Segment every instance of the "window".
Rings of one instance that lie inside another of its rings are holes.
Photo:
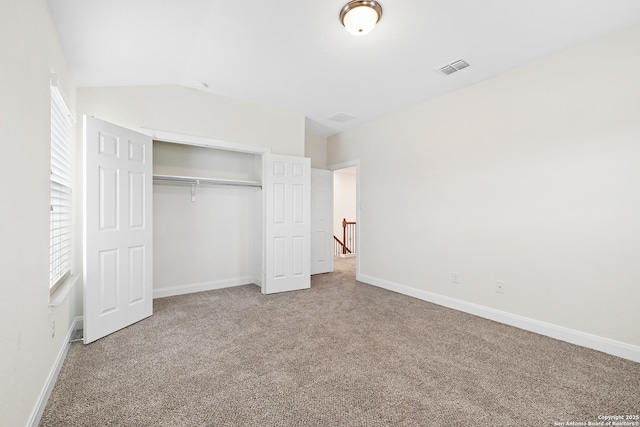
[[[71,247],[71,232],[72,228],[71,219],[72,212],[71,205],[72,182],[71,145],[71,134],[72,116],[65,103],[58,88],[52,83],[51,90],[51,148],[50,193],[50,290],[52,291],[68,277],[70,273]],[[53,75],[51,81],[55,80]]]

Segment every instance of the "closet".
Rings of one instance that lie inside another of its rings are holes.
[[[85,344],[93,341],[151,315],[153,298],[252,283],[259,285],[263,294],[310,288],[310,160],[305,158],[272,154],[269,149],[147,129],[136,132],[86,115],[83,120],[84,130],[83,264]]]
[[[217,148],[199,146],[153,140],[153,256],[154,298],[250,283],[262,284],[260,280],[262,228],[262,155]]]

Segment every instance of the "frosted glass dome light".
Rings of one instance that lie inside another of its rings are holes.
[[[373,29],[382,16],[382,10],[380,5],[375,1],[369,1],[355,0],[357,1],[352,1],[345,5],[340,13],[340,21],[351,34],[358,36],[365,35]]]

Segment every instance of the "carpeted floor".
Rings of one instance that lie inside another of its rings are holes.
[[[598,415],[640,415],[640,364],[555,340],[356,282],[352,259],[336,259],[336,272],[313,277],[311,290],[264,296],[252,285],[154,300],[154,316],[87,346],[73,343],[41,421],[41,426],[543,426],[598,421]]]

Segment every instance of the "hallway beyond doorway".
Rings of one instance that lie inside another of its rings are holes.
[[[339,257],[335,256],[334,259],[334,272],[337,273],[347,274],[355,278],[356,270],[356,257]]]

